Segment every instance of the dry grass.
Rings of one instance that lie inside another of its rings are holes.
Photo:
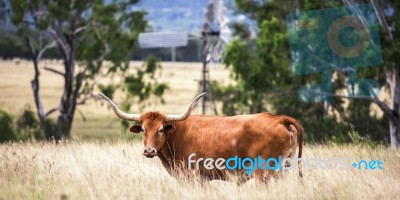
[[[351,160],[368,159],[379,159],[384,161],[384,170],[351,170],[317,170],[305,172],[303,184],[299,181],[296,171],[288,173],[285,177],[271,181],[268,186],[259,186],[252,180],[239,187],[234,182],[212,181],[203,185],[182,181],[177,181],[168,174],[161,164],[158,158],[148,159],[141,155],[143,145],[139,142],[93,143],[74,141],[58,145],[47,143],[13,143],[0,145],[0,199],[57,199],[61,198],[76,199],[173,199],[177,198],[204,199],[362,199],[396,199],[400,194],[400,153],[383,147],[372,149],[361,146],[305,146],[305,157],[346,157]]]

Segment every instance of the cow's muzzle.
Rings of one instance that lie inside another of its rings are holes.
[[[157,150],[154,148],[150,147],[146,147],[144,150],[143,155],[149,158],[151,158],[157,155]]]

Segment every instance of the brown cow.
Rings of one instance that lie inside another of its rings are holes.
[[[302,150],[302,128],[298,121],[290,117],[282,115],[276,116],[269,113],[263,113],[248,115],[224,116],[212,116],[190,115],[193,108],[199,99],[205,95],[205,92],[195,98],[184,113],[179,115],[165,115],[159,112],[148,112],[141,114],[129,114],[122,112],[106,95],[98,94],[109,103],[116,115],[122,119],[127,120],[140,122],[140,125],[134,125],[129,129],[133,133],[138,133],[142,132],[144,135],[144,155],[149,158],[156,156],[160,158],[163,165],[172,176],[176,176],[176,169],[182,169],[186,170],[194,168],[194,163],[189,164],[188,159],[209,158],[216,160],[219,158],[228,159],[236,156],[239,158],[254,158],[258,157],[265,160],[269,158],[294,158],[298,148],[298,158],[301,158]],[[210,180],[216,179],[227,180],[228,170],[206,169],[205,165],[196,162],[199,166],[195,174],[200,174],[200,177]],[[274,173],[274,170],[269,170],[255,169],[254,173],[256,180],[264,182]],[[246,180],[251,177],[247,175],[246,176],[243,169],[230,171],[238,175],[241,180]],[[299,174],[301,177],[300,160],[299,162]],[[285,165],[290,165],[290,163],[285,163]]]

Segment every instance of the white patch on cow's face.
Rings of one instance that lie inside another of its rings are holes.
[[[146,130],[144,126],[142,124],[142,130],[141,130],[144,134],[146,131]]]
[[[161,135],[164,133],[164,129],[163,125],[161,125],[158,130],[158,134]]]
[[[236,139],[232,139],[231,141],[231,145],[235,147],[237,143],[237,140]]]

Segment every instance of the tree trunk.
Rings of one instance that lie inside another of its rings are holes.
[[[60,107],[59,114],[57,118],[57,122],[58,132],[55,137],[56,141],[57,140],[64,138],[69,138],[73,119],[73,114],[72,117],[70,112],[71,108],[71,101],[73,101],[72,94],[73,71],[73,66],[72,68],[73,63],[68,59],[64,59],[65,70],[63,94],[60,101]]]
[[[390,120],[390,133],[391,147],[395,149],[396,149],[400,148],[400,121],[394,122],[396,121]]]
[[[35,58],[33,62],[35,71],[34,79],[31,81],[31,85],[35,102],[36,110],[37,108],[38,117],[41,123],[43,123],[44,122],[46,118],[43,107],[40,97],[39,92],[40,88],[39,79],[39,75],[40,75],[38,67],[38,62]]]
[[[64,79],[64,89],[63,94],[61,98],[60,105],[60,111],[57,120],[57,125],[59,130],[56,139],[57,140],[64,138],[69,138],[71,133],[72,126],[78,98],[79,98],[79,93],[82,83],[84,76],[85,71],[79,72],[75,77],[75,64],[77,45],[75,28],[72,34],[68,35],[64,35],[66,43],[62,43],[59,39],[59,47],[63,54],[64,66],[65,70]]]
[[[66,41],[69,43],[60,45],[60,50],[64,52],[63,55],[65,73],[64,76],[64,83],[63,94],[60,101],[60,109],[59,114],[57,120],[58,133],[56,134],[55,139],[58,140],[65,138],[69,138],[70,136],[73,119],[76,107],[77,95],[73,95],[74,91],[78,90],[79,92],[80,84],[76,83],[74,89],[74,83],[73,85],[74,78],[76,50],[76,43],[74,35],[66,35]],[[68,48],[64,46],[68,45]],[[65,51],[67,49],[67,53]]]
[[[40,88],[39,78],[40,74],[39,69],[39,62],[41,54],[42,49],[38,51],[40,52],[37,54],[31,43],[31,40],[28,38],[26,38],[26,43],[28,47],[34,67],[34,77],[31,82],[31,85],[35,102],[36,110],[37,108],[38,117],[42,125],[46,118],[44,111],[39,92]]]
[[[394,148],[400,148],[400,70],[398,69],[391,69],[386,72],[387,77],[387,81],[390,87],[392,104],[392,113],[390,118],[389,116],[390,122],[390,137],[391,147]]]
[[[71,130],[72,122],[72,118],[67,115],[67,114],[60,112],[58,117],[57,120],[57,124],[58,132],[55,134],[54,139],[57,141],[62,139],[69,138]]]

